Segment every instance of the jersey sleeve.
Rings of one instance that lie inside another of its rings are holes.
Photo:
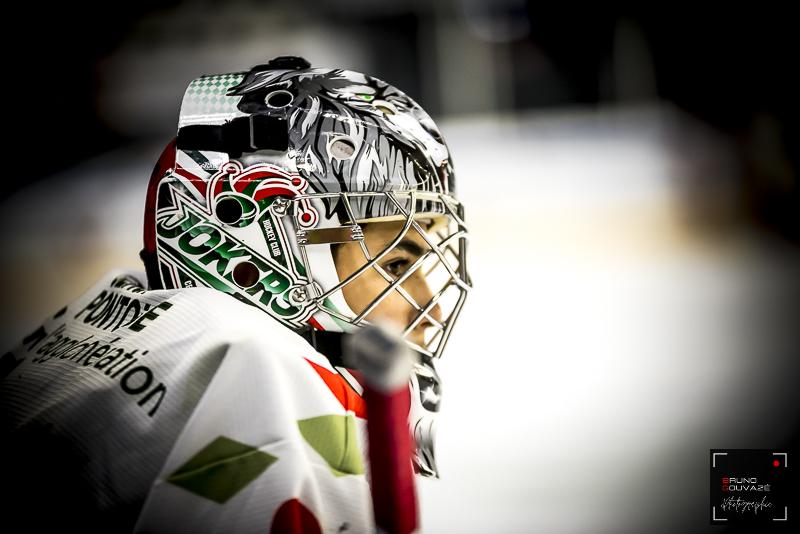
[[[255,336],[226,345],[224,359],[179,435],[160,473],[151,486],[135,528],[135,532],[362,532],[374,530],[368,482],[365,475],[361,425],[352,411],[346,409],[312,363],[301,355],[271,350]]]

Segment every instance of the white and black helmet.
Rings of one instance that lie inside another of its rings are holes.
[[[306,60],[296,57],[280,57],[245,72],[201,76],[190,83],[183,98],[177,136],[165,149],[150,179],[145,218],[145,246],[142,254],[151,288],[210,286],[260,309],[288,327],[308,336],[326,332],[348,332],[368,322],[366,317],[387,295],[398,291],[417,313],[404,330],[407,342],[420,353],[429,381],[439,388],[432,361],[441,355],[471,284],[466,268],[466,231],[463,208],[455,195],[455,176],[448,148],[432,119],[414,100],[393,86],[361,73],[339,69],[311,68]],[[410,232],[418,232],[429,246],[425,253],[399,277],[388,273],[378,262]],[[377,271],[386,281],[386,287],[365,309],[355,313],[346,303],[342,289],[368,270]],[[360,241],[366,264],[341,282],[334,263],[332,245]],[[363,241],[362,225],[377,221],[402,221],[397,237],[381,252],[369,251]],[[403,282],[420,268],[431,284],[431,300],[419,303],[403,287]],[[413,343],[409,335],[423,320],[427,328],[424,343]]]

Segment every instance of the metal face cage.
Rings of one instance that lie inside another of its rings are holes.
[[[466,265],[466,251],[469,234],[464,221],[464,209],[460,202],[447,194],[413,191],[319,193],[294,197],[291,202],[291,212],[294,219],[300,256],[309,282],[305,293],[316,306],[340,321],[356,327],[370,324],[368,318],[390,294],[398,293],[414,311],[414,316],[403,329],[403,337],[411,347],[427,357],[435,359],[441,356],[472,284]],[[333,287],[325,288],[315,282],[313,268],[309,259],[309,247],[357,241],[365,263]],[[367,305],[348,315],[332,306],[330,297],[338,293],[344,298],[343,289],[370,270],[375,271],[386,283]],[[340,202],[346,214],[344,224],[327,228],[303,229],[300,219],[309,202],[323,201],[330,203]],[[393,275],[380,265],[381,260],[410,235],[420,236],[426,247],[401,273]],[[381,251],[370,251],[365,240],[362,225],[387,221],[402,221],[402,228]],[[425,280],[432,296],[427,302],[418,302],[403,285],[418,272]],[[376,218],[357,217],[365,205],[381,207],[383,216]],[[421,324],[424,328],[423,342],[411,335]]]

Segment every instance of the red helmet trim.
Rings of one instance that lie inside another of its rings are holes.
[[[146,198],[143,229],[143,235],[144,247],[140,255],[144,263],[150,288],[155,289],[161,288],[156,252],[156,234],[155,225],[157,194],[158,188],[163,178],[174,171],[176,162],[176,140],[174,137],[167,145],[161,154],[153,170],[149,181]]]

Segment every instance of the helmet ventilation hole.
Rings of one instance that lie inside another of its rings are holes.
[[[269,93],[265,98],[265,102],[269,107],[274,108],[282,108],[288,106],[294,100],[294,95],[288,91],[284,90],[277,90]]]
[[[259,279],[259,270],[254,264],[248,261],[243,261],[234,267],[232,275],[235,283],[243,288],[248,288],[253,286]]]
[[[355,151],[355,147],[352,141],[346,138],[339,138],[334,140],[333,140],[329,146],[329,151],[330,155],[337,159],[343,160],[344,159],[349,159]]]
[[[229,197],[220,200],[216,205],[216,214],[218,219],[222,222],[226,224],[232,225],[238,222],[242,216],[242,206],[236,199]]]

